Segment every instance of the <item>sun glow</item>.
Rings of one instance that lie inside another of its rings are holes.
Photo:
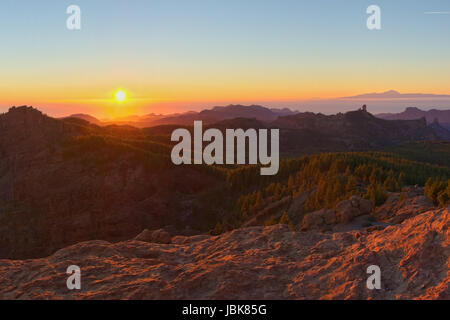
[[[124,102],[125,101],[127,97],[127,93],[123,90],[119,90],[115,92],[114,96],[116,101],[120,103],[120,102]]]
[[[111,98],[106,101],[103,105],[105,113],[107,114],[108,118],[112,119],[116,119],[126,117],[135,114],[137,105],[136,104],[136,100],[132,98],[133,94],[132,94],[127,90],[118,87],[115,91],[110,91],[108,94]]]

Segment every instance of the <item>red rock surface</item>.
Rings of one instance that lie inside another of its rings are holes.
[[[321,233],[316,231],[292,232],[287,226],[255,227],[237,230],[218,236],[173,237],[169,245],[132,240],[113,244],[103,241],[93,241],[85,242],[60,250],[48,258],[29,260],[0,260],[0,299],[7,299],[446,299],[450,299],[449,218],[449,208],[422,213],[395,225],[371,232]],[[69,291],[66,287],[66,270],[69,265],[81,266],[82,290]],[[381,290],[370,291],[366,287],[366,268],[371,265],[378,265],[381,269]]]

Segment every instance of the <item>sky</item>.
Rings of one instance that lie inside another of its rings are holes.
[[[313,1],[283,0],[61,0],[1,0],[0,8],[0,111],[4,112],[12,105],[32,105],[52,115],[61,116],[76,113],[87,113],[101,117],[123,116],[128,114],[167,113],[202,109],[207,106],[237,103],[249,104],[256,103],[279,107],[308,105],[313,111],[320,110],[320,101],[371,92],[397,90],[403,93],[422,93],[450,94],[450,0],[370,0],[317,0]],[[368,30],[366,8],[374,3],[381,8],[381,30]],[[67,30],[67,7],[74,4],[81,8],[81,30]],[[127,100],[119,104],[112,97],[119,88],[127,92]],[[426,14],[437,11],[443,14]]]

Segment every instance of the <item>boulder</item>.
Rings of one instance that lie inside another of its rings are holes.
[[[322,209],[317,211],[306,214],[303,219],[301,227],[301,230],[306,230],[322,226],[326,224],[331,224],[335,223],[336,219],[335,213],[334,210],[324,209]]]
[[[372,203],[368,200],[363,199],[358,196],[352,196],[350,199],[339,202],[336,206],[336,217],[338,223],[347,223],[351,221],[355,218],[362,215],[370,214],[373,209]]]
[[[172,243],[171,242],[171,237],[169,233],[163,229],[160,229],[152,231],[145,229],[145,230],[135,237],[134,240],[153,243],[168,244]]]
[[[343,223],[349,223],[355,218],[359,216],[370,214],[373,209],[372,203],[368,200],[363,199],[358,196],[352,196],[350,199],[339,202],[336,206],[335,210],[323,209],[313,212],[305,214],[305,215],[302,221],[301,230],[306,230],[326,225],[333,225]]]

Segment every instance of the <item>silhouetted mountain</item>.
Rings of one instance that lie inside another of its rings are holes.
[[[209,110],[204,110],[198,113],[182,114],[184,115],[166,117],[153,122],[154,125],[169,124],[174,124],[191,125],[194,120],[202,120],[204,124],[209,124],[228,119],[239,118],[254,118],[261,121],[272,121],[276,119],[281,115],[292,114],[295,113],[287,109],[270,109],[256,105],[247,106],[239,105],[230,105],[225,107],[215,107]]]
[[[242,117],[222,120],[214,123],[206,124],[205,128],[217,128],[223,131],[228,128],[233,129],[241,128],[246,130],[252,128],[258,129],[269,128],[280,128],[280,151],[283,156],[293,156],[311,153],[337,151],[355,151],[368,150],[397,145],[407,142],[422,141],[438,141],[444,137],[442,132],[436,133],[432,127],[428,127],[424,119],[414,120],[403,120],[391,121],[380,119],[361,109],[343,114],[331,115],[316,114],[309,112],[277,117],[274,121],[265,121],[254,118],[248,118]],[[145,133],[160,141],[167,141],[172,131],[177,128],[177,125],[165,125],[142,129]],[[192,129],[193,121],[198,119],[194,117],[190,122],[181,126]]]
[[[379,93],[371,93],[352,96],[341,98],[344,99],[437,99],[435,98],[444,99],[450,99],[450,95],[427,94],[421,93],[409,93],[403,94],[394,90],[390,90],[385,92]]]
[[[136,115],[120,118],[113,120],[105,120],[97,124],[106,125],[113,124],[128,125],[140,128],[150,127],[164,125],[192,125],[194,120],[201,120],[205,124],[210,124],[228,119],[241,118],[254,118],[263,121],[272,121],[276,119],[280,116],[292,115],[297,113],[287,108],[279,109],[273,108],[271,109],[256,105],[247,106],[239,105],[230,105],[228,106],[218,106],[211,109],[206,109],[199,112],[192,111],[184,113],[180,113],[164,115],[151,114],[140,116]],[[79,117],[92,122],[88,117]]]
[[[100,120],[90,115],[86,114],[73,114],[66,118],[76,118],[84,120],[89,122],[90,123],[98,125],[101,125],[102,123]]]
[[[271,108],[270,110],[275,113],[279,116],[285,116],[292,115],[298,113],[297,111],[293,111],[288,108],[281,108],[283,109],[275,108]]]
[[[16,258],[29,257],[43,257],[62,247],[86,240],[101,239],[116,241],[133,237],[145,228],[152,229],[171,225],[179,233],[209,230],[214,224],[216,201],[211,205],[209,193],[224,185],[223,180],[219,180],[211,167],[193,166],[175,167],[170,160],[170,145],[153,142],[140,129],[116,126],[98,127],[78,118],[57,119],[51,118],[30,107],[10,108],[8,113],[0,115],[0,257]]]
[[[429,124],[429,127],[433,129],[437,136],[441,139],[446,141],[450,141],[450,131],[444,127],[440,125],[441,124],[437,121],[433,122],[434,123]]]
[[[450,129],[450,110],[438,110],[434,109],[426,111],[420,109],[415,107],[407,107],[404,112],[398,113],[386,113],[375,115],[379,118],[390,120],[412,120],[416,119],[425,118],[429,124],[433,123],[437,120],[441,126],[446,127],[444,128]]]
[[[426,124],[425,120],[404,120],[390,121],[377,118],[362,109],[343,114],[331,115],[316,114],[309,112],[280,117],[270,122],[265,122],[254,119],[229,119],[210,126],[221,128],[280,128],[280,152],[284,155],[296,155],[310,153],[336,151],[350,151],[375,149],[412,141],[439,140],[438,135]]]

